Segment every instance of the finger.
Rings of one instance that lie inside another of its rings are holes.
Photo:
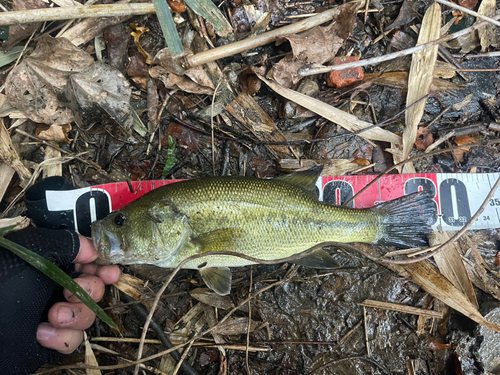
[[[53,305],[50,309],[48,315],[48,319],[54,328],[69,328],[77,330],[84,330],[90,327],[94,322],[96,314],[82,303],[59,302]]]
[[[56,350],[64,354],[69,354],[78,348],[83,340],[83,331],[64,328],[55,328],[49,323],[42,323],[38,326],[37,335],[37,342],[42,346]]]
[[[91,240],[81,235],[79,235],[80,244],[80,248],[79,252],[77,256],[73,262],[76,263],[90,263],[96,259],[97,259],[98,255],[96,250]]]
[[[85,274],[73,280],[76,282],[85,290],[94,301],[99,301],[103,297],[105,290],[105,286],[103,282],[99,277],[92,275],[85,275]],[[72,302],[79,302],[79,299],[76,297],[69,291],[66,288],[63,293],[67,301]]]
[[[113,284],[117,282],[120,276],[121,271],[117,265],[113,265],[99,266],[95,264],[75,264],[75,270],[82,273],[87,274],[95,275],[100,278],[106,285]]]

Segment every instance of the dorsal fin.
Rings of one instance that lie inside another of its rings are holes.
[[[291,174],[280,176],[274,179],[285,182],[308,192],[316,195],[315,191],[316,183],[322,172],[324,166],[318,166],[309,169],[305,171],[295,172]]]

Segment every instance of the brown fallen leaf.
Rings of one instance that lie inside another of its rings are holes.
[[[456,145],[460,146],[471,143],[477,143],[476,139],[468,135],[459,135],[461,136],[456,136],[454,140]],[[458,162],[463,162],[464,160],[464,154],[469,151],[470,151],[470,148],[466,147],[468,148],[464,148],[458,149],[453,151],[456,158]]]
[[[39,40],[35,51],[10,72],[5,82],[5,91],[10,104],[21,111],[34,122],[50,124],[64,124],[72,122],[74,118],[72,111],[65,104],[60,102],[58,95],[63,89],[67,83],[69,76],[82,70],[93,64],[94,60],[89,54],[76,47],[64,38],[55,39],[46,34]]]
[[[490,46],[497,47],[498,43],[497,42],[496,26],[490,24],[477,30],[481,46],[481,52],[484,53]],[[496,0],[482,0],[478,10],[478,13],[485,16],[491,17],[495,16],[496,10]],[[479,22],[482,20],[478,20],[475,22]]]
[[[248,329],[248,317],[241,317],[237,318],[230,318],[222,324],[216,326],[214,332],[221,335],[237,335],[246,334]],[[250,332],[254,331],[259,325],[259,323],[252,320],[250,323]]]
[[[417,138],[415,142],[415,147],[416,145],[417,150],[424,150],[428,147],[434,142],[434,138],[432,133],[429,128],[424,127],[420,127],[417,131]]]
[[[213,95],[215,88],[212,82],[204,70],[200,67],[195,67],[183,72],[183,75],[168,72],[166,69],[161,66],[154,66],[149,71],[149,73],[153,78],[161,80],[167,89],[179,89],[182,91],[198,94]]]
[[[68,134],[72,129],[71,124],[57,125],[59,124],[53,124],[48,127],[36,127],[36,133],[39,138],[45,140],[50,141],[71,143],[73,141],[68,138]]]
[[[2,46],[2,50],[9,51],[13,47],[23,40],[27,38],[33,34],[42,24],[42,22],[34,22],[30,23],[16,24],[9,26],[9,35],[7,40]],[[32,9],[36,9],[47,8],[49,5],[49,3],[42,0],[13,0],[13,4],[12,11],[22,11]]]
[[[241,93],[230,103],[225,108],[227,112],[236,119],[261,141],[268,142],[285,142],[286,140],[281,132],[269,116],[259,105],[253,97],[245,93]],[[294,156],[293,154],[287,146],[275,145],[269,145],[268,148],[276,157],[280,158]]]
[[[317,27],[297,35],[289,35],[278,39],[276,43],[278,45],[288,40],[292,48],[292,52],[287,54],[280,62],[273,67],[272,74],[273,78],[284,87],[290,88],[302,79],[297,73],[298,69],[304,65],[314,63],[318,63],[322,64],[331,60],[334,58],[338,50],[349,36],[355,25],[358,10],[361,2],[353,2],[339,6],[340,12],[331,25],[324,27]]]

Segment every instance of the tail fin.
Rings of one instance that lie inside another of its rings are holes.
[[[379,204],[372,209],[382,217],[382,224],[384,228],[382,237],[376,242],[378,244],[402,247],[408,248],[424,246],[428,244],[426,235],[432,231],[429,222],[434,222],[437,214],[436,204],[431,196],[426,192],[419,192]]]

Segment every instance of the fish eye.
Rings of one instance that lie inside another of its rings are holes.
[[[126,220],[126,216],[122,213],[120,213],[116,215],[114,219],[114,223],[118,226],[122,226],[125,222]]]

